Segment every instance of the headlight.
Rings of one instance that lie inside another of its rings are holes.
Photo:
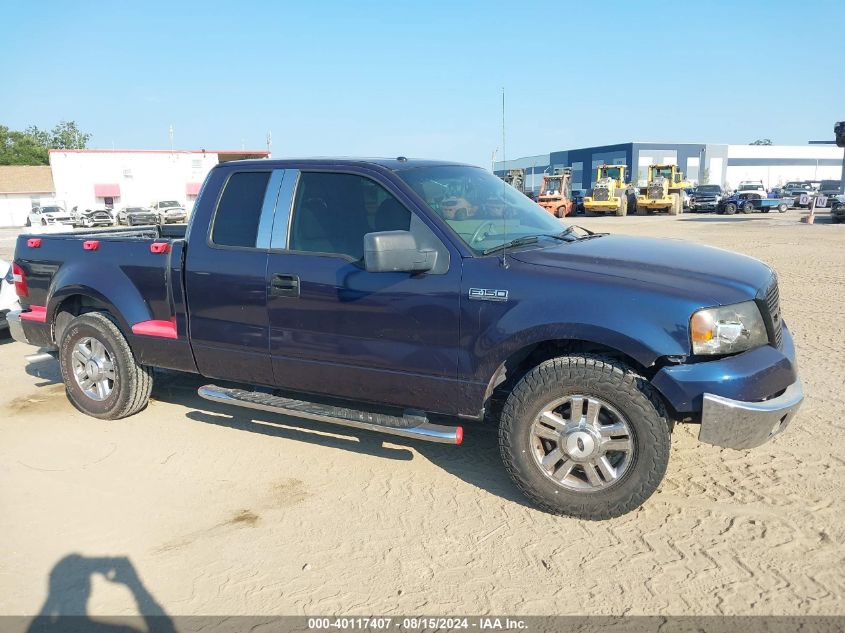
[[[693,355],[709,355],[735,353],[768,344],[768,334],[758,307],[753,300],[737,304],[701,310],[693,314],[690,321],[690,327]]]

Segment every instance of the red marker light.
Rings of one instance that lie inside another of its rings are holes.
[[[31,238],[27,240],[27,246],[30,248],[38,248],[40,247],[42,243],[42,239],[40,238]]]
[[[83,242],[83,250],[93,251],[98,250],[100,243],[98,240],[88,240]]]
[[[158,254],[162,254],[170,252],[170,243],[152,243],[150,246],[151,253]]]

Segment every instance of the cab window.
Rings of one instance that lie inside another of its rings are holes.
[[[397,230],[410,230],[411,212],[382,186],[366,177],[352,174],[317,172],[301,172],[295,197],[289,244],[290,250],[343,256],[356,260],[363,259],[363,238],[366,233]]]

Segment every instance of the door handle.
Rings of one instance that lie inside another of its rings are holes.
[[[298,275],[282,274],[273,274],[271,278],[270,287],[270,292],[271,296],[282,297],[300,297],[300,281]]]

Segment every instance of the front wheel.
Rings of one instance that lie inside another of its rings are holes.
[[[724,208],[724,212],[728,215],[732,215],[736,214],[737,210],[737,205],[734,203],[727,203]]]
[[[782,203],[778,205],[777,209],[779,213],[785,213],[788,209],[788,208],[787,204],[783,203]]]
[[[500,422],[499,443],[504,464],[518,487],[539,507],[547,512],[592,520],[606,519],[622,515],[640,506],[657,488],[667,469],[670,446],[670,432],[665,408],[654,390],[644,378],[621,363],[603,356],[577,355],[557,358],[541,363],[520,380],[506,401]]]
[[[125,338],[111,318],[103,313],[91,312],[72,319],[62,331],[59,343],[59,363],[68,398],[77,409],[95,418],[114,420],[132,415],[145,407],[152,389],[153,375],[152,369],[137,362]]]

